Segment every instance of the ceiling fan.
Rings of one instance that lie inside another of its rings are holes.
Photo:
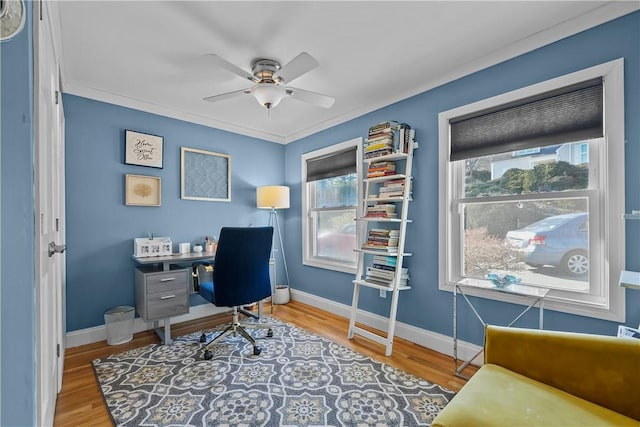
[[[320,64],[307,52],[302,52],[283,67],[276,60],[265,58],[254,59],[251,63],[252,74],[246,71],[215,54],[207,55],[215,64],[241,77],[249,80],[256,84],[249,88],[206,97],[203,101],[216,102],[247,94],[254,96],[259,103],[268,110],[278,105],[283,98],[289,97],[321,107],[330,108],[336,100],[332,97],[309,91],[287,86],[290,82],[315,68]]]

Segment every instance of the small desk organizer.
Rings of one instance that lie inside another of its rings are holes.
[[[134,257],[143,257],[164,256],[172,254],[172,240],[168,237],[154,237],[153,239],[145,238],[134,238]]]

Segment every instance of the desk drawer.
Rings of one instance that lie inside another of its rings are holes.
[[[155,320],[174,316],[189,313],[189,307],[187,289],[183,287],[182,289],[174,289],[170,291],[158,293],[148,294],[146,302],[147,307],[146,314],[146,320]]]
[[[188,278],[189,270],[185,269],[181,270],[177,270],[150,274],[146,274],[146,280],[147,292],[148,294],[155,293],[159,293],[175,289],[188,289]]]

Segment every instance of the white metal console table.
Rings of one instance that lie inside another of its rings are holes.
[[[544,301],[550,289],[519,284],[510,284],[503,287],[496,287],[490,281],[480,280],[475,280],[463,283],[455,283],[453,291],[453,331],[454,375],[467,379],[470,378],[462,374],[462,371],[470,364],[484,351],[484,347],[479,350],[474,356],[465,361],[458,358],[457,315],[457,294],[461,295],[484,327],[486,323],[482,318],[473,304],[465,293],[463,289],[480,289],[495,292],[500,292],[517,296],[524,297],[532,301],[517,317],[510,322],[507,326],[511,326],[517,321],[526,313],[537,304],[539,308],[539,329],[543,329]]]

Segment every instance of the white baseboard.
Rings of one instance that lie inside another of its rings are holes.
[[[430,331],[400,322],[396,322],[395,335],[412,342],[449,356],[453,356],[453,338],[445,335]],[[313,306],[346,318],[350,318],[351,307],[334,301],[316,296],[299,290],[291,289],[291,299]],[[357,321],[361,323],[379,330],[386,331],[389,320],[385,317],[372,313],[359,310],[358,314]],[[475,355],[481,350],[480,346],[470,343],[464,341],[458,340],[458,359],[467,360]],[[482,366],[482,358],[478,358],[472,363],[477,366]]]
[[[65,348],[69,348],[101,341],[107,341],[106,325],[102,325],[96,327],[88,328],[67,333],[66,338]],[[191,307],[189,313],[171,318],[169,323],[175,324],[229,311],[228,307],[217,307],[212,304],[203,304]],[[134,323],[134,333],[140,332],[153,329],[153,322],[146,322],[139,318],[135,318]]]
[[[400,322],[396,322],[395,335],[407,340],[447,355],[453,356],[453,341],[451,337]],[[345,318],[349,318],[351,307],[334,301],[313,295],[299,290],[291,289],[291,299],[322,309]],[[99,326],[75,331],[66,334],[66,348],[70,348],[101,341],[106,341],[106,325]],[[211,304],[203,304],[191,307],[189,313],[171,318],[171,325],[229,311],[227,307],[217,307]],[[388,319],[376,314],[360,310],[357,321],[382,331],[386,330]],[[474,344],[458,340],[458,357],[463,360],[467,360],[477,354],[481,347]],[[136,318],[134,322],[134,333],[153,329],[153,322],[145,322],[140,318]],[[482,362],[481,358],[474,360],[474,365],[480,366]]]

